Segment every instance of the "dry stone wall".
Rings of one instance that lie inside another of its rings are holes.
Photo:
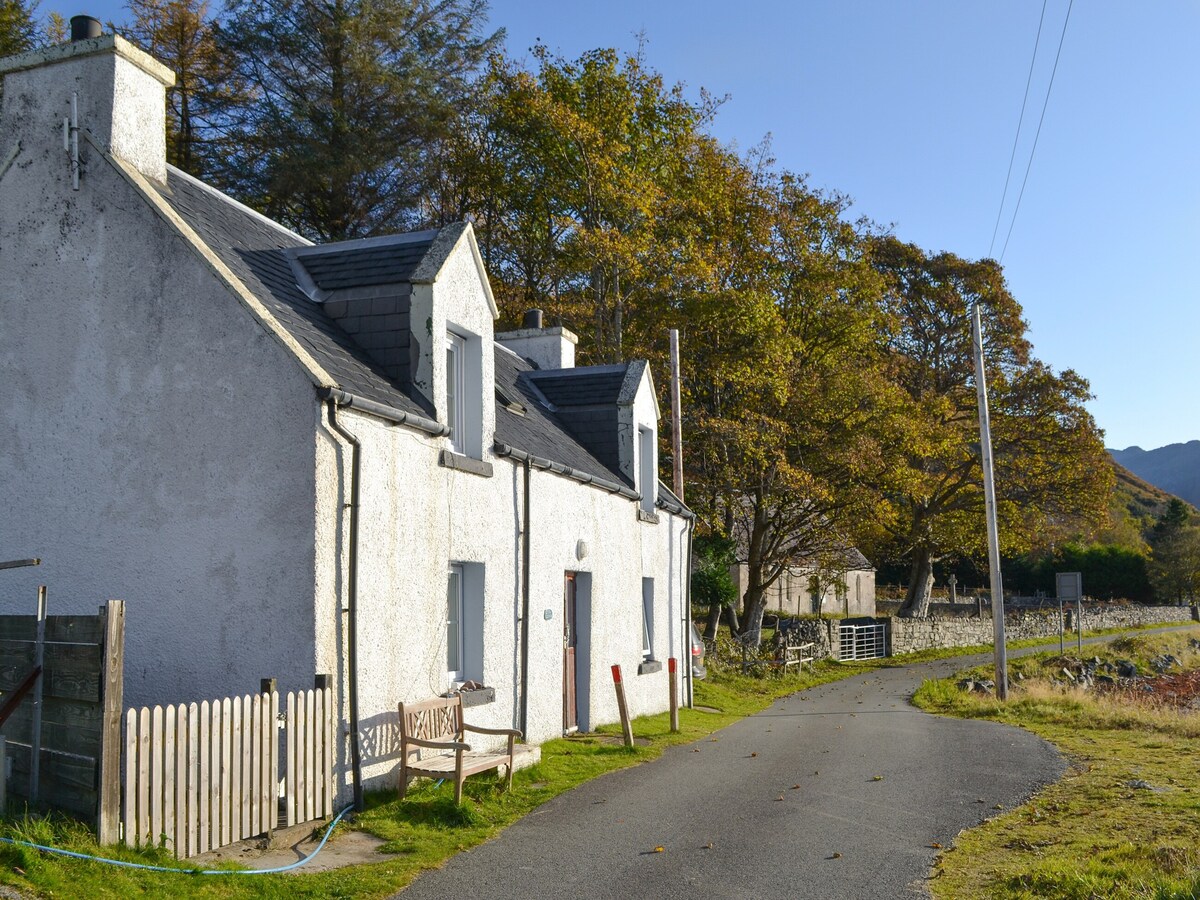
[[[888,618],[890,654],[895,655],[931,649],[987,644],[993,642],[993,627],[989,612],[985,608],[985,619],[966,616],[935,616],[924,618]],[[1173,606],[1116,606],[1097,604],[1084,607],[1083,620],[1084,630],[1151,625],[1181,624],[1191,621],[1200,621],[1200,608]],[[1006,615],[1005,633],[1008,640],[1057,637],[1060,629],[1058,610],[1015,610]],[[1070,611],[1065,616],[1065,629],[1071,632],[1076,626]]]

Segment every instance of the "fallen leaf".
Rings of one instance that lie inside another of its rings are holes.
[[[996,803],[992,808],[997,810],[1001,810],[1004,808],[1002,804]]]
[[[756,752],[752,752],[750,755],[751,758],[757,757],[758,755],[758,753]]]
[[[653,852],[656,853],[661,853],[665,852],[665,848],[662,846],[656,846]]]
[[[776,802],[783,801],[784,799],[784,795],[780,795],[776,798]]]
[[[872,779],[872,780],[877,782],[883,780],[885,776],[879,775],[874,775]]]
[[[692,750],[695,753],[697,753],[701,752],[699,748],[696,748]]]
[[[712,843],[711,841],[706,844],[704,849],[713,849],[713,841]]]
[[[839,852],[834,852],[830,858],[834,859],[838,859],[842,858],[842,854]]]
[[[929,844],[929,848],[938,849],[942,849],[942,845],[937,842],[933,842]]]
[[[791,789],[794,790],[800,789],[801,785],[799,784],[794,784]]]

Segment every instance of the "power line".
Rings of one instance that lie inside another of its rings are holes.
[[[1069,19],[1074,0],[1070,0],[1064,21],[1053,67],[1035,137],[1013,215],[1000,256],[999,261],[1002,262],[1015,224],[1029,175],[1053,85]]]
[[[1044,0],[1027,79],[1026,86],[1011,154],[1002,197],[998,210],[988,254],[991,258],[1009,187],[1013,165],[1021,131],[1035,63],[1037,56],[1045,13],[1048,0]]]

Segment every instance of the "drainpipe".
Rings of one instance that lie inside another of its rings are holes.
[[[337,402],[331,398],[328,402],[328,420],[331,428],[351,445],[350,523],[347,600],[348,609],[347,636],[347,656],[350,741],[354,807],[358,812],[363,810],[362,763],[359,729],[359,708],[357,664],[357,592],[361,454],[361,443],[357,437],[343,427],[337,420]]]
[[[686,691],[685,696],[686,706],[691,709],[694,705],[694,676],[692,666],[691,630],[692,624],[691,577],[692,567],[692,538],[696,520],[694,516],[686,520],[687,526],[687,550],[684,562],[685,625],[684,636],[688,663],[686,669]]]
[[[521,624],[521,696],[520,729],[523,736],[528,740],[528,681],[529,653],[530,576],[530,547],[531,473],[532,461],[527,455],[523,462],[523,509],[522,532],[522,601]]]

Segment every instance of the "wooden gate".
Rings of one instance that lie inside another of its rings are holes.
[[[280,695],[275,691],[186,705],[128,710],[126,728],[124,832],[127,845],[166,847],[182,859],[287,826],[333,815],[335,710],[331,688],[324,688],[287,694],[284,716],[280,718]],[[285,731],[284,772],[280,777],[280,726]]]
[[[40,589],[37,615],[0,615],[0,692],[14,691],[38,665],[42,674],[3,727],[7,755],[13,764],[7,792],[38,806],[50,806],[96,824],[100,843],[114,843],[119,836],[121,715],[124,629],[124,603],[110,600],[95,616],[46,616],[46,591]]]

